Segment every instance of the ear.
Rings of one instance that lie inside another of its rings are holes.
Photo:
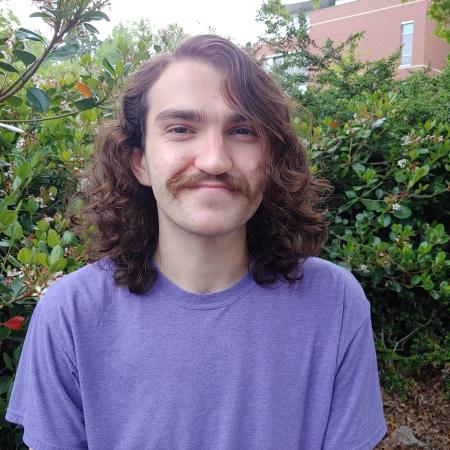
[[[142,185],[147,186],[151,186],[151,181],[147,161],[145,155],[145,150],[135,147],[132,152],[130,164],[132,172],[136,178]]]

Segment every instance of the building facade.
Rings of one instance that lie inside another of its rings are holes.
[[[318,45],[322,46],[328,37],[337,44],[343,42],[353,33],[364,31],[364,36],[357,47],[357,57],[361,60],[377,60],[390,55],[401,47],[401,54],[398,70],[398,77],[403,78],[412,70],[422,70],[428,68],[433,73],[439,73],[443,68],[450,50],[450,45],[434,35],[435,23],[426,15],[431,0],[410,0],[406,4],[399,0],[321,0],[319,9],[313,9],[313,0],[305,0],[285,5],[292,16],[302,10],[307,15],[311,36]],[[267,49],[261,49],[260,55],[266,59],[269,65],[274,64],[279,56]]]

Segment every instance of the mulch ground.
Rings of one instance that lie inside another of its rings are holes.
[[[395,394],[389,395],[383,392],[384,410],[388,428],[388,433],[384,440],[377,446],[377,450],[409,450],[413,449],[438,450],[450,450],[450,401],[448,388],[446,393],[444,376],[435,377],[412,384],[408,391],[408,397],[405,401]],[[413,431],[415,437],[425,445],[399,445],[392,440],[391,433],[401,425],[410,427]]]

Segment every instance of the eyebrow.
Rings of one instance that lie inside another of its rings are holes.
[[[160,122],[164,122],[170,120],[182,120],[192,122],[206,122],[207,116],[205,112],[196,110],[168,109],[160,112],[156,115],[155,120],[156,123]],[[235,124],[245,123],[249,121],[243,114],[237,113],[232,113],[226,117],[228,123]]]

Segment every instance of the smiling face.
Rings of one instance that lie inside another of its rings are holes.
[[[207,237],[218,236],[232,233],[245,234],[246,224],[259,207],[263,196],[263,152],[262,145],[253,127],[239,111],[230,107],[223,97],[223,76],[213,65],[189,60],[171,63],[150,90],[147,98],[149,109],[146,121],[145,152],[135,148],[132,159],[132,171],[142,185],[151,186],[157,203],[160,233],[166,230],[176,230]]]

